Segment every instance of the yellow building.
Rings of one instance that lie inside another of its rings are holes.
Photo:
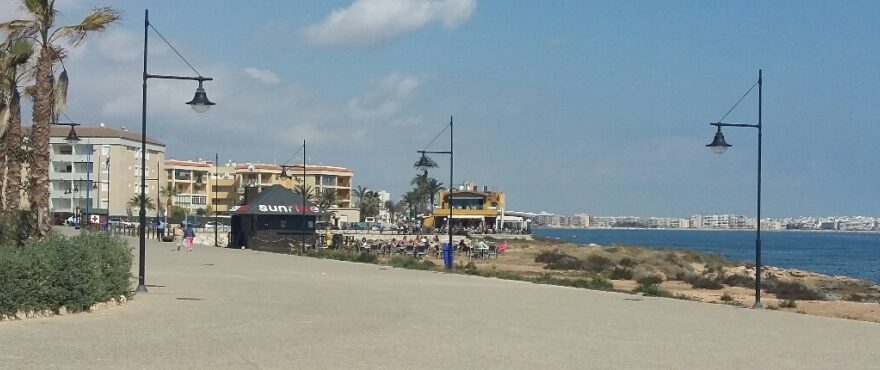
[[[495,228],[500,213],[505,209],[505,197],[503,192],[491,191],[486,186],[481,189],[469,181],[451,192],[451,199],[448,191],[441,191],[439,195],[440,205],[433,210],[432,214],[424,219],[424,225],[428,227],[436,227],[445,228],[450,214],[450,206],[452,209],[452,227],[487,229]]]
[[[183,207],[192,211],[209,206],[222,214],[242,201],[246,188],[255,188],[259,191],[276,184],[292,189],[303,181],[303,165],[286,166],[286,177],[282,175],[282,167],[276,164],[254,163],[236,163],[230,162],[217,166],[211,161],[167,160],[165,164],[165,181],[175,186],[181,194],[172,200],[174,205]],[[318,194],[327,191],[335,191],[338,207],[343,208],[351,207],[351,189],[353,172],[347,168],[331,166],[306,165],[305,182],[307,186]]]

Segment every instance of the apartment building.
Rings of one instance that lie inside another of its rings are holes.
[[[241,202],[246,188],[255,188],[259,191],[277,184],[291,189],[303,182],[303,165],[289,167],[284,171],[286,176],[282,176],[282,167],[276,164],[254,163],[239,163],[229,162],[215,166],[214,161],[198,160],[194,161],[184,160],[167,160],[165,164],[166,181],[175,186],[180,194],[173,200],[173,204],[194,211],[210,207],[222,214]],[[307,188],[316,189],[318,194],[327,191],[335,192],[338,206],[342,208],[351,207],[351,188],[353,172],[347,168],[321,165],[307,165],[305,169],[305,181]]]
[[[199,209],[205,209],[208,207],[212,181],[209,181],[214,172],[214,165],[212,161],[204,161],[202,160],[194,161],[169,159],[165,161],[164,172],[165,182],[173,187],[177,191],[177,195],[171,200],[172,205],[182,207],[191,213],[198,212]],[[162,196],[163,205],[167,203],[166,197]]]
[[[130,199],[140,192],[140,183],[141,137],[140,133],[107,127],[102,124],[97,126],[76,126],[76,132],[80,140],[76,142],[65,141],[70,128],[65,126],[52,126],[50,132],[50,166],[49,170],[50,188],[50,208],[57,219],[63,219],[72,214],[84,214],[124,216],[137,214],[138,208],[129,207]],[[154,138],[147,137],[146,170],[148,179],[158,177],[160,164],[164,162],[165,152],[165,145]],[[157,182],[148,180],[146,194],[157,194],[159,188],[164,185],[161,180]],[[150,197],[156,199],[155,195]]]

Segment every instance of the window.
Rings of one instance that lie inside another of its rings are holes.
[[[192,199],[192,204],[199,205],[205,205],[207,197],[203,196],[193,196]]]
[[[63,145],[59,146],[59,153],[65,155],[69,155],[73,154],[73,149],[71,145]]]
[[[326,175],[322,175],[324,176],[320,176],[320,185],[327,186],[336,186],[337,184],[337,180],[336,176]]]

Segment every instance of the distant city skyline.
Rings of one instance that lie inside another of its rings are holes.
[[[168,158],[211,158],[219,151],[221,161],[283,163],[307,139],[310,163],[342,165],[357,172],[353,185],[388,190],[396,200],[408,189],[417,153],[456,116],[455,180],[495,186],[507,194],[508,208],[571,214],[587,208],[594,214],[673,215],[732,213],[753,217],[755,204],[755,134],[746,130],[725,131],[732,148],[719,157],[705,148],[715,130],[707,124],[720,118],[756,80],[758,68],[764,69],[764,217],[788,217],[802,215],[876,215],[880,198],[876,140],[880,135],[880,49],[880,3],[867,1],[776,3],[701,2],[481,1],[469,0],[239,2],[230,0],[174,2],[111,2],[95,0],[60,0],[58,25],[79,22],[69,18],[95,6],[118,6],[125,16],[118,26],[72,50],[65,62],[71,81],[66,115],[79,122],[140,130],[143,7],[150,7],[151,23],[212,81],[204,86],[215,107],[199,116],[182,103],[192,98],[192,85],[156,82],[150,85],[149,135],[167,144]],[[151,38],[149,72],[176,75],[190,72],[158,38]],[[757,98],[753,93],[727,118],[731,122],[755,122]],[[431,175],[447,183],[448,159],[439,155]],[[19,1],[0,0],[0,14],[18,16]],[[429,149],[444,150],[449,141],[439,140]],[[30,102],[24,102],[24,120],[30,121]]]

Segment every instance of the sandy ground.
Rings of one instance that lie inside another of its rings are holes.
[[[481,269],[494,269],[498,271],[512,271],[530,274],[546,273],[545,264],[534,262],[535,257],[540,251],[558,249],[574,255],[583,254],[584,250],[591,248],[601,248],[596,246],[588,247],[567,243],[560,243],[538,240],[536,241],[511,241],[511,248],[506,254],[490,260],[471,260],[464,257],[463,261],[472,261]],[[841,300],[807,301],[796,301],[796,308],[781,308],[779,299],[769,293],[762,293],[762,303],[765,308],[795,313],[876,322],[880,323],[880,302],[856,302]],[[696,301],[729,305],[739,307],[753,307],[755,289],[727,286],[719,290],[697,289],[682,281],[665,281],[660,286],[673,293],[685,295]],[[804,271],[769,267],[768,272],[776,275],[805,281],[819,285],[831,282],[837,285],[853,284],[857,283],[861,290],[880,294],[880,287],[860,280],[846,277],[835,277]],[[638,286],[634,280],[612,280],[616,291],[632,292]],[[574,277],[584,275],[577,272],[555,272],[561,275]],[[731,271],[749,272],[746,267],[732,267]],[[726,293],[733,301],[723,302],[720,297]],[[753,268],[750,274],[754,275]]]

